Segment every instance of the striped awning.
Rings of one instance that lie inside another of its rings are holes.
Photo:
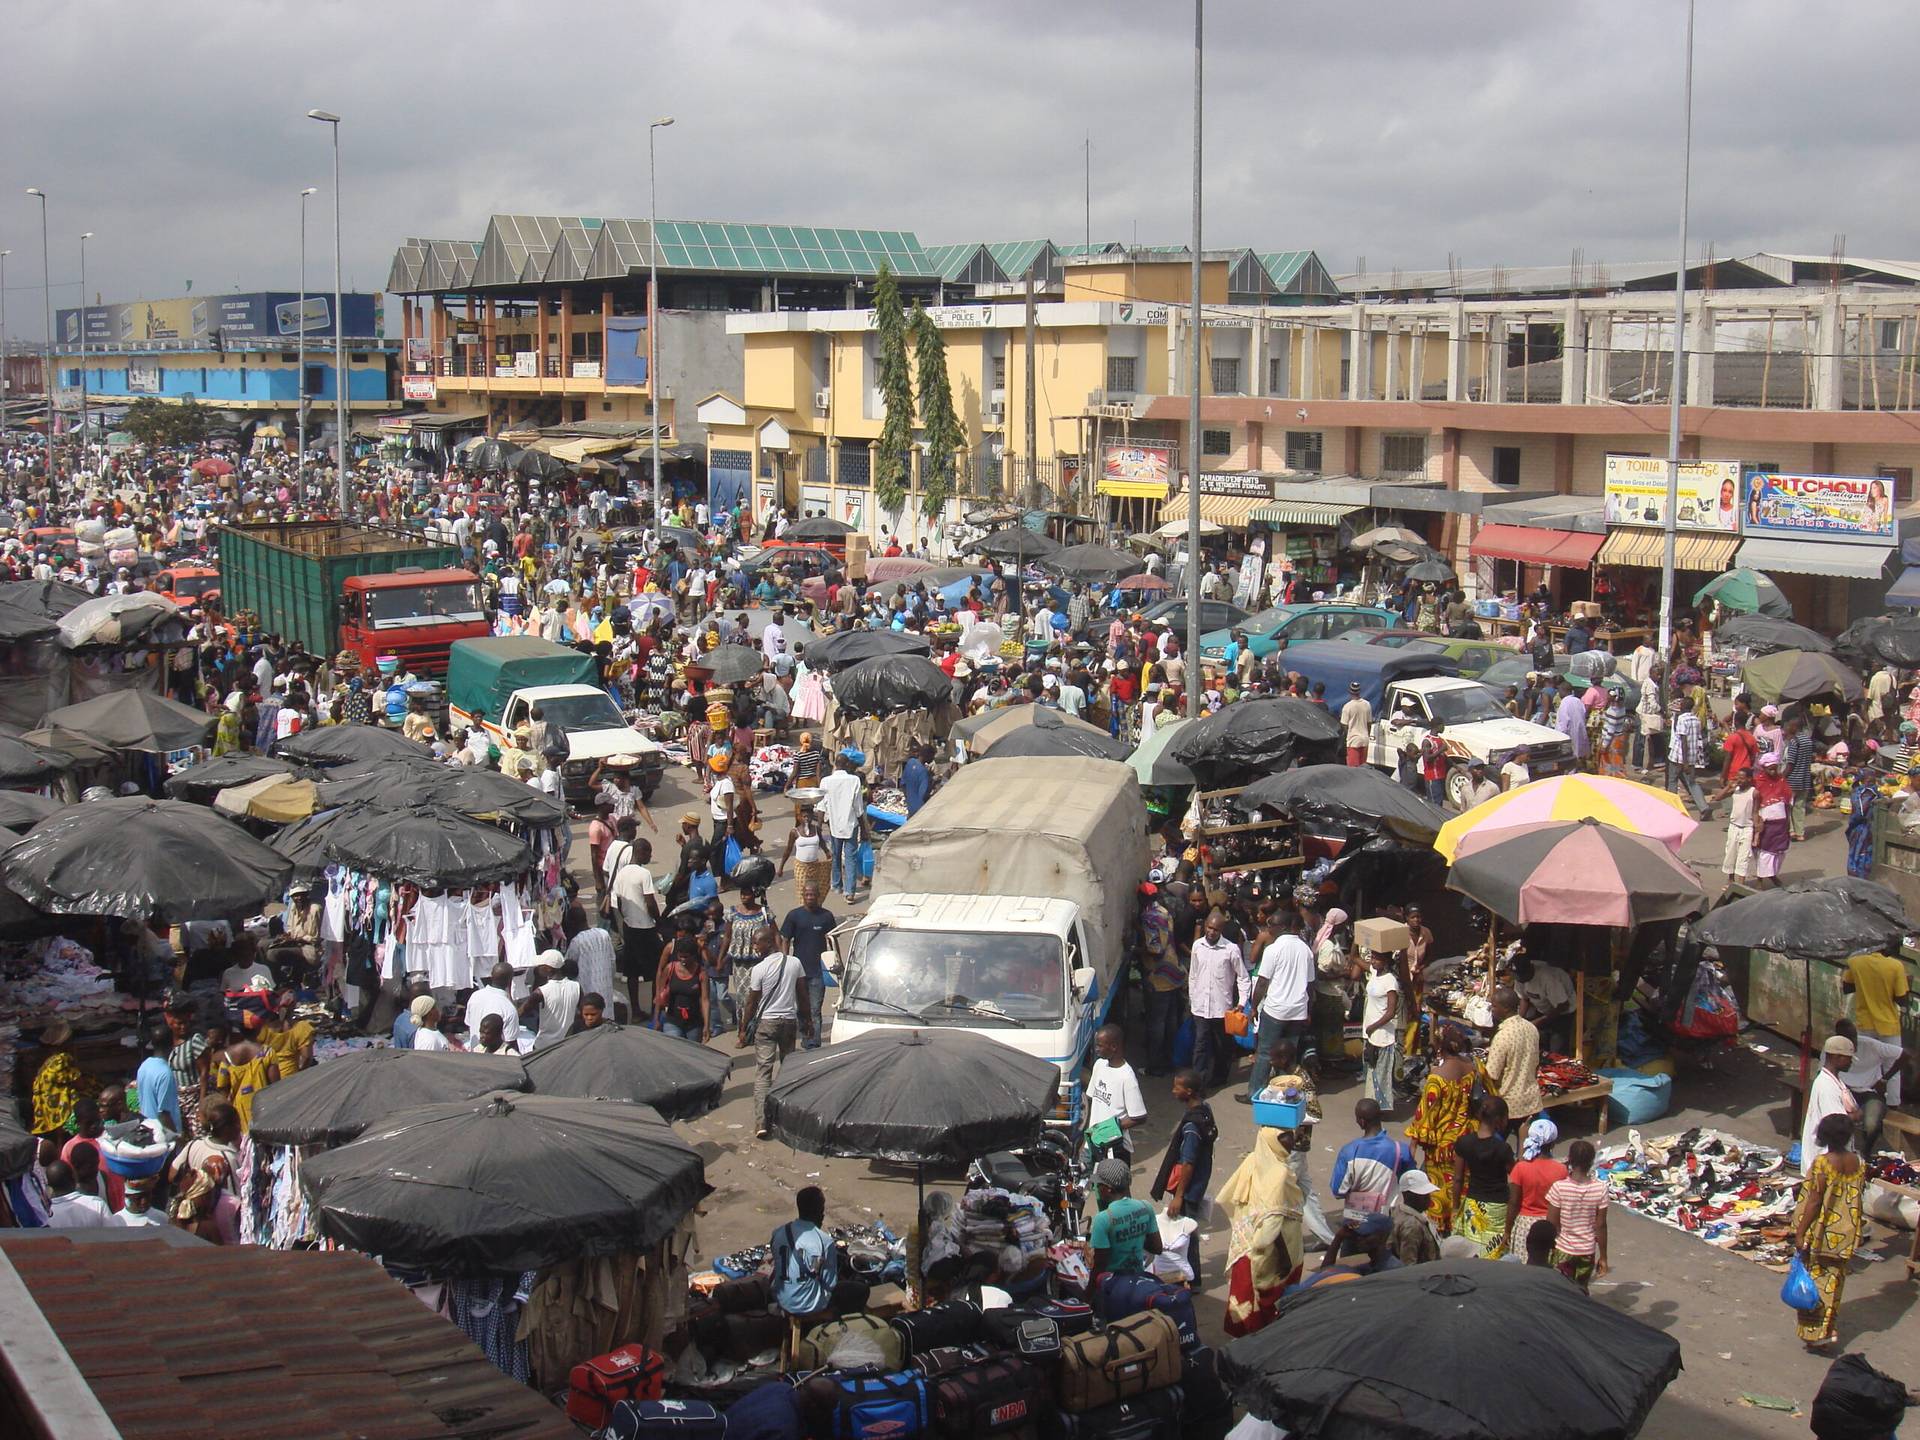
[[[1201,495],[1200,500],[1200,518],[1229,530],[1244,530],[1257,515],[1258,510],[1269,503],[1262,497],[1244,497],[1213,495]],[[1170,497],[1160,510],[1161,525],[1176,521],[1185,521],[1190,514],[1189,495],[1183,491]]]
[[[632,442],[626,437],[590,437],[560,441],[548,447],[544,442],[537,442],[537,448],[547,448],[552,457],[566,463],[577,464],[594,455],[627,449]]]
[[[1665,531],[1644,527],[1624,527],[1610,531],[1596,556],[1597,564],[1660,569],[1664,563]],[[1739,535],[1705,532],[1678,532],[1675,538],[1675,567],[1679,570],[1715,573],[1728,567],[1740,545]]]
[[[1352,513],[1368,508],[1362,504],[1306,501],[1275,501],[1261,504],[1253,513],[1252,519],[1259,523],[1271,526],[1331,527]]]

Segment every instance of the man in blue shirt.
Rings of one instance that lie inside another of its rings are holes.
[[[136,1074],[136,1090],[141,1115],[166,1127],[175,1135],[184,1134],[178,1085],[167,1058],[173,1044],[171,1033],[165,1026],[158,1026],[148,1032],[146,1054]]]
[[[415,982],[408,989],[393,1023],[391,1035],[393,1049],[412,1050],[417,1028],[410,1010],[413,1000],[432,993],[429,986],[422,982]]]
[[[907,814],[911,817],[923,807],[930,795],[932,787],[932,775],[928,764],[933,754],[931,746],[923,744],[915,748],[902,767],[901,786],[906,800]]]
[[[790,953],[801,961],[809,990],[809,1007],[816,1020],[812,1035],[804,1038],[803,1047],[808,1050],[819,1048],[823,1031],[825,979],[824,956],[828,937],[836,923],[835,914],[821,905],[821,889],[817,883],[807,883],[802,890],[802,904],[787,913],[779,931]]]
[[[1344,1145],[1337,1154],[1331,1181],[1331,1191],[1344,1200],[1343,1218],[1356,1223],[1370,1216],[1386,1214],[1400,1177],[1413,1168],[1416,1159],[1410,1146],[1389,1136],[1384,1130],[1380,1106],[1374,1098],[1364,1097],[1356,1102],[1354,1114],[1361,1135]]]
[[[821,1188],[808,1186],[796,1194],[797,1218],[774,1231],[770,1241],[774,1302],[788,1316],[806,1317],[827,1311],[838,1279],[838,1257],[832,1237],[824,1230],[825,1198]]]

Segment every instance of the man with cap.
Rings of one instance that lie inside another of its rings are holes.
[[[1850,1123],[1858,1124],[1861,1106],[1841,1076],[1853,1065],[1857,1048],[1852,1040],[1843,1035],[1836,1034],[1828,1038],[1822,1047],[1820,1067],[1809,1086],[1800,1140],[1800,1168],[1803,1175],[1809,1172],[1814,1158],[1824,1149],[1815,1138],[1821,1120],[1832,1114],[1844,1114]]]
[[[1131,1170],[1126,1161],[1111,1156],[1095,1165],[1093,1176],[1098,1208],[1089,1233],[1096,1282],[1102,1274],[1146,1274],[1149,1263],[1146,1256],[1161,1251],[1158,1221],[1152,1206],[1130,1196]]]
[[[1399,1188],[1399,1202],[1393,1211],[1388,1242],[1389,1249],[1403,1265],[1424,1264],[1441,1259],[1440,1238],[1429,1216],[1433,1196],[1437,1188],[1434,1181],[1421,1169],[1415,1168],[1402,1177]]]
[[[1502,793],[1501,787],[1488,777],[1486,763],[1482,758],[1474,757],[1468,760],[1467,783],[1463,791],[1461,807],[1462,811],[1470,810]]]
[[[543,1049],[564,1039],[576,1016],[582,992],[572,965],[558,949],[547,949],[538,954],[534,971],[535,984],[519,1007],[522,1020],[534,1020],[537,1026],[534,1049]]]
[[[1346,764],[1351,767],[1365,765],[1373,720],[1372,706],[1362,694],[1359,681],[1352,681],[1349,686],[1349,696],[1338,716],[1343,732]]]

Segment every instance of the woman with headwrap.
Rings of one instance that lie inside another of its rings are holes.
[[[98,1095],[100,1086],[85,1075],[66,1048],[74,1040],[70,1022],[57,1017],[43,1028],[39,1043],[48,1052],[35,1073],[31,1088],[33,1134],[43,1136],[73,1130],[75,1105],[78,1100]]]
[[[1568,1176],[1567,1167],[1550,1153],[1559,1138],[1557,1127],[1545,1114],[1535,1117],[1528,1127],[1522,1147],[1521,1158],[1509,1171],[1507,1217],[1502,1249],[1508,1255],[1526,1255],[1526,1236],[1537,1221],[1545,1218],[1547,1211],[1546,1195],[1553,1183]]]
[[[1344,928],[1349,918],[1348,911],[1335,907],[1328,910],[1311,939],[1317,977],[1313,1005],[1318,1053],[1331,1056],[1343,1053],[1344,1027],[1353,997],[1354,968],[1348,955]]]
[[[1229,1335],[1239,1336],[1257,1332],[1273,1318],[1275,1306],[1287,1287],[1299,1279],[1303,1256],[1301,1222],[1304,1198],[1289,1162],[1288,1145],[1294,1132],[1265,1127],[1258,1130],[1254,1148],[1214,1198],[1231,1213],[1228,1270],[1229,1285],[1224,1326]]]
[[[1753,783],[1755,825],[1756,889],[1777,888],[1785,856],[1790,844],[1791,785],[1782,774],[1782,757],[1776,750],[1762,755]]]
[[[1451,1230],[1453,1214],[1453,1179],[1456,1163],[1454,1146],[1471,1128],[1470,1110],[1473,1085],[1477,1072],[1467,1034],[1456,1025],[1442,1024],[1434,1040],[1438,1059],[1424,1083],[1414,1116],[1405,1129],[1406,1138],[1421,1147],[1424,1171],[1434,1183],[1435,1191],[1429,1217],[1443,1236]]]

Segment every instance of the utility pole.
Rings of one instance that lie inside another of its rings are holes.
[[[7,339],[5,317],[5,260],[13,252],[9,249],[0,249],[0,433],[7,429],[8,402],[10,398],[10,356]]]
[[[306,200],[317,192],[317,187],[306,187],[300,193],[300,264],[299,269],[298,350],[296,387],[297,421],[296,488],[300,488],[304,475],[307,451],[307,397],[305,373],[307,319],[305,309],[307,271]]]
[[[350,508],[347,469],[347,450],[349,442],[347,393],[348,379],[345,362],[344,321],[342,310],[341,204],[339,135],[341,119],[339,115],[316,109],[307,112],[309,118],[328,124],[332,133],[334,208],[334,312],[332,318],[335,346],[337,498],[338,518],[342,523],[349,518]]]
[[[1035,361],[1036,349],[1036,303],[1034,282],[1030,270],[1025,281],[1024,388],[1024,421],[1026,482],[1026,503],[1029,508],[1039,508],[1037,460],[1038,456]]]
[[[1089,133],[1085,140],[1084,171],[1084,199],[1085,221],[1084,235],[1086,251],[1091,253],[1091,142]]]
[[[1188,470],[1188,556],[1185,587],[1188,597],[1185,662],[1188,667],[1186,716],[1197,719],[1201,692],[1200,673],[1201,598],[1199,592],[1201,548],[1200,478],[1201,449],[1202,279],[1202,176],[1203,12],[1204,0],[1194,0],[1192,205]]]
[[[80,376],[80,462],[83,468],[88,464],[88,429],[89,407],[88,382],[86,373],[89,305],[86,281],[86,241],[93,237],[94,232],[84,232],[79,236],[81,290],[79,316]]]
[[[1666,502],[1663,517],[1664,540],[1661,579],[1659,641],[1662,657],[1669,653],[1672,640],[1676,559],[1676,518],[1685,376],[1684,342],[1690,181],[1694,31],[1694,2],[1688,0],[1683,93],[1683,172],[1670,387],[1669,439]]]
[[[661,310],[658,300],[657,260],[659,251],[657,232],[657,195],[655,181],[654,132],[674,124],[674,116],[664,116],[651,122],[648,131],[649,166],[649,209],[648,374],[647,379],[651,413],[651,442],[653,529],[656,546],[660,540],[664,518],[660,449],[660,403],[661,389],[658,372],[658,328]]]
[[[57,494],[54,454],[54,357],[55,335],[51,302],[50,265],[48,249],[47,196],[41,187],[29,187],[25,192],[39,199],[42,215],[43,291],[45,309],[46,341],[43,364],[43,377],[45,405],[47,481],[50,493]]]

